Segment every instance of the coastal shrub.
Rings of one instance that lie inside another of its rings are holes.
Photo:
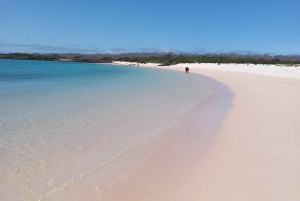
[[[16,59],[39,60],[48,60],[53,61],[61,59],[67,59],[71,61],[94,63],[109,63],[113,61],[137,62],[140,63],[159,63],[162,65],[174,65],[180,63],[215,63],[222,64],[220,63],[255,64],[267,64],[282,65],[299,66],[300,62],[300,55],[291,55],[285,56],[281,55],[271,56],[266,54],[264,55],[248,55],[226,54],[207,54],[203,55],[191,54],[160,53],[131,53],[115,55],[113,54],[76,54],[72,53],[60,54],[55,53],[51,54],[27,53],[14,53],[4,54],[0,54],[0,58],[9,59]]]

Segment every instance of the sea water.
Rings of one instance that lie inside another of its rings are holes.
[[[201,76],[194,74],[186,74],[181,72],[135,67],[98,64],[92,64],[65,62],[34,61],[18,60],[6,60],[0,59],[0,200],[38,200],[63,187],[81,178],[95,168],[108,162],[142,140],[146,140],[150,135],[155,135],[176,121],[179,117],[204,100],[210,93],[212,88]]]

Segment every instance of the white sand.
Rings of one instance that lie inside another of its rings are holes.
[[[153,157],[144,167],[137,171],[115,195],[113,200],[153,200],[172,201],[176,200],[235,201],[255,201],[280,201],[285,200],[293,201],[300,200],[300,78],[300,69],[291,67],[259,66],[245,66],[232,64],[228,65],[204,64],[180,64],[172,67],[161,67],[166,69],[183,71],[185,66],[189,66],[192,72],[197,73],[211,77],[230,87],[235,94],[233,101],[233,107],[229,111],[219,131],[215,142],[206,157],[189,169],[187,173],[176,171],[177,167],[163,162],[173,158],[180,160],[181,154],[175,151],[169,152],[166,150],[178,150],[179,143],[170,143]],[[155,187],[165,175],[169,175],[170,182],[163,192]],[[186,180],[178,179],[178,183],[170,178],[185,174]],[[166,167],[175,174],[167,174]],[[181,141],[186,141],[184,134]],[[142,176],[148,174],[148,177]],[[152,172],[160,172],[155,174]]]
[[[286,200],[300,200],[300,126],[300,80],[296,79],[278,78],[267,76],[254,75],[228,72],[219,73],[210,71],[199,70],[198,72],[214,78],[230,86],[230,89],[235,93],[235,97],[233,101],[233,107],[228,113],[219,133],[219,138],[207,158],[199,168],[199,181],[203,176],[206,186],[200,189],[201,193],[199,197],[205,200]]]
[[[279,65],[264,65],[260,64],[256,65],[252,64],[221,64],[219,65],[215,63],[205,63],[197,64],[199,63],[191,64],[180,64],[169,66],[159,66],[159,64],[153,63],[142,64],[138,64],[135,62],[125,62],[115,61],[114,64],[124,65],[128,65],[130,64],[136,66],[138,65],[142,67],[153,67],[164,68],[168,69],[171,67],[176,70],[181,70],[189,66],[190,70],[197,69],[202,69],[217,70],[228,71],[239,72],[255,74],[266,75],[271,76],[282,77],[295,78],[299,78],[300,80],[300,67]]]

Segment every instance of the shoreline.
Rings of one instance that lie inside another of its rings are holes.
[[[64,189],[56,192],[42,199],[43,200],[65,200],[69,199],[76,200],[112,200],[111,194],[119,190],[124,183],[122,182],[130,180],[133,174],[144,167],[152,157],[167,147],[174,147],[168,145],[176,140],[179,145],[183,142],[182,137],[182,131],[188,136],[185,146],[177,146],[180,150],[187,151],[195,150],[200,148],[200,151],[195,151],[195,155],[204,156],[208,149],[215,139],[214,135],[224,119],[226,113],[231,106],[230,100],[232,99],[233,95],[227,87],[216,81],[205,76],[200,76],[208,83],[213,87],[211,93],[202,101],[178,118],[178,120],[156,134],[136,144],[111,161],[100,168],[87,175],[81,180],[65,187]],[[199,159],[192,156],[184,164],[185,169]],[[191,139],[201,144],[201,147],[195,146],[191,147],[190,144]],[[182,155],[183,152],[176,151],[177,155]],[[190,129],[186,130],[187,126]],[[76,196],[73,195],[76,191]]]
[[[67,189],[61,197],[51,196],[49,200],[56,200],[60,198],[78,200],[118,200],[161,200],[165,201],[182,200],[267,200],[300,200],[298,189],[300,185],[300,140],[298,136],[300,132],[300,110],[298,106],[300,99],[300,81],[298,72],[287,74],[280,74],[275,70],[271,76],[261,75],[255,69],[251,72],[234,72],[234,69],[216,69],[210,70],[194,65],[189,71],[212,78],[226,85],[234,94],[232,101],[233,106],[227,113],[219,128],[205,151],[200,151],[201,140],[208,141],[195,137],[199,135],[184,135],[185,130],[177,129],[178,133],[169,141],[156,150],[136,169],[117,182],[112,184],[109,188],[98,188],[95,184],[101,177],[90,178],[86,183]],[[173,66],[160,66],[152,64],[141,64],[136,67],[149,67],[180,71],[184,71],[185,64]],[[198,119],[190,118],[182,128],[188,130],[192,119],[196,123]],[[195,112],[199,115],[193,108],[189,113]],[[210,119],[210,124],[215,120]],[[209,119],[209,112],[206,117]]]
[[[123,66],[131,65],[135,67],[142,67],[157,68],[171,70],[180,71],[184,71],[184,67],[189,67],[192,73],[194,69],[199,70],[208,70],[227,71],[245,73],[263,75],[275,77],[280,77],[293,78],[300,79],[300,68],[296,67],[289,66],[283,65],[278,66],[276,65],[260,64],[254,65],[256,64],[228,64],[206,63],[182,63],[174,65],[168,66],[160,66],[156,63],[148,63],[144,64],[133,62],[125,62],[115,61],[110,65],[125,65]]]
[[[212,66],[195,66],[189,71],[210,77],[228,86],[235,95],[232,101],[233,106],[228,112],[217,134],[217,139],[204,159],[198,163],[192,173],[193,177],[176,189],[176,196],[168,195],[163,200],[216,200],[250,200],[300,200],[300,195],[298,188],[300,184],[300,110],[299,106],[300,98],[300,70],[278,69],[288,71],[284,73],[273,68],[270,74],[260,69],[250,69],[246,72],[237,72],[237,67],[224,69],[214,69],[210,70]],[[141,195],[130,198],[138,199],[146,197],[155,200],[160,199],[159,194],[145,192]],[[184,71],[185,64],[171,66],[154,66],[157,68]],[[138,188],[133,185],[121,193],[122,200],[129,200],[130,196],[125,192]]]

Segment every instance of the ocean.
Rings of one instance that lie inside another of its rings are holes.
[[[212,91],[212,86],[200,75],[156,69],[137,67],[102,64],[44,61],[10,60],[0,59],[0,200],[39,200],[83,177],[87,174],[93,174],[92,170],[116,158],[131,147],[150,136],[157,135],[171,125],[192,108],[204,101]]]

